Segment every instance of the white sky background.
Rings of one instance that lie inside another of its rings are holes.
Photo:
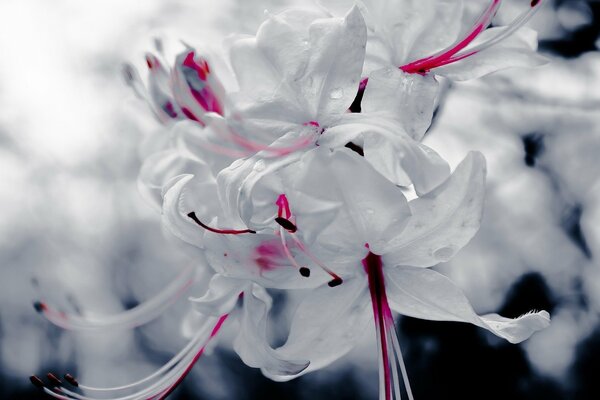
[[[230,32],[250,33],[260,23],[265,7],[276,12],[282,2],[275,0],[186,0],[166,1],[0,0],[0,304],[3,332],[0,364],[9,375],[28,376],[45,360],[72,358],[73,343],[65,335],[57,340],[55,353],[44,344],[49,332],[30,306],[38,294],[29,279],[37,277],[41,292],[59,304],[67,304],[62,293],[72,293],[85,306],[99,312],[117,311],[127,293],[145,299],[185,263],[179,247],[162,237],[157,215],[138,196],[135,181],[139,164],[138,147],[146,135],[156,129],[145,107],[137,102],[121,80],[120,65],[125,60],[142,67],[144,50],[150,48],[152,36],[162,34],[197,44],[217,45]],[[488,312],[499,306],[509,285],[525,271],[542,271],[554,289],[570,294],[569,280],[583,276],[595,310],[600,310],[600,275],[598,261],[586,260],[560,230],[560,212],[565,205],[580,203],[584,206],[582,224],[593,251],[600,252],[600,189],[596,157],[600,152],[598,111],[600,103],[600,59],[597,52],[573,61],[554,60],[553,64],[538,71],[508,73],[459,87],[448,96],[448,103],[428,142],[455,165],[469,149],[482,150],[490,162],[490,187],[484,227],[475,242],[444,270],[465,288],[479,310]],[[553,327],[526,344],[536,367],[552,376],[563,377],[575,345],[598,321],[567,306],[562,308]],[[124,352],[123,366],[138,350],[126,347],[134,341],[130,333],[104,338],[77,338],[79,362],[90,355],[97,363],[88,367],[90,374],[103,367],[107,381],[122,373],[109,371],[115,353]],[[543,172],[524,167],[520,135],[536,130],[551,134],[544,164],[559,186]],[[149,345],[166,352],[175,351],[182,343],[173,337],[181,313],[175,313],[148,330]],[[586,12],[566,10],[561,17],[546,11],[535,20],[547,38],[560,33],[557,24],[576,24],[585,19]],[[355,356],[364,362],[368,357],[359,352]],[[556,352],[547,353],[548,346],[555,346]],[[511,2],[507,14],[516,8]]]

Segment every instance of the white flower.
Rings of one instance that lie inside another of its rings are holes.
[[[284,148],[300,138],[309,138],[309,143],[334,148],[350,146],[364,152],[366,158],[381,173],[395,183],[404,186],[414,183],[420,192],[427,192],[444,180],[450,171],[447,165],[433,150],[410,138],[420,139],[430,123],[437,87],[433,80],[424,85],[411,78],[405,79],[401,76],[386,77],[382,76],[384,91],[380,97],[378,87],[366,91],[361,114],[348,114],[349,110],[359,92],[366,40],[366,28],[361,14],[355,6],[343,18],[327,18],[313,11],[293,10],[270,16],[260,27],[256,37],[244,38],[232,43],[231,62],[239,82],[240,92],[231,97],[239,118],[232,121],[233,128],[247,136],[257,132],[270,136],[271,140],[286,139],[277,146]],[[384,112],[396,106],[394,119],[379,112],[379,104],[384,101],[392,104],[386,104]],[[391,93],[392,98],[384,98]]]
[[[256,231],[279,226],[283,234],[302,235],[305,229],[312,230],[311,221],[294,214],[294,209],[301,206],[301,197],[318,198],[327,203],[342,204],[331,223],[319,227],[319,233],[310,242],[310,251],[319,261],[309,264],[311,271],[318,271],[323,266],[339,277],[338,281],[311,274],[306,280],[321,279],[322,285],[310,291],[296,313],[287,342],[275,351],[279,358],[305,359],[311,362],[301,374],[323,367],[347,352],[365,330],[373,308],[383,364],[383,375],[388,377],[397,355],[391,311],[424,319],[468,322],[482,327],[514,343],[524,340],[534,332],[547,326],[549,319],[548,312],[531,313],[516,319],[503,318],[495,314],[477,316],[463,294],[447,277],[427,268],[448,260],[471,239],[478,229],[483,205],[485,165],[483,156],[472,152],[459,166],[448,180],[432,191],[408,203],[399,189],[380,175],[361,157],[349,150],[330,151],[325,149],[318,149],[307,153],[298,160],[275,168],[255,169],[249,162],[222,172],[218,179],[224,190],[221,197],[224,203],[239,210],[241,221]],[[282,190],[286,193],[297,193],[298,203],[289,201],[294,229],[285,229],[286,223],[276,219],[277,211],[276,198]],[[286,380],[298,375],[274,374],[271,370],[264,373],[276,380]],[[228,190],[227,180],[235,182],[231,187],[242,187],[238,191]],[[392,378],[385,380],[384,391],[390,391]],[[279,283],[284,286],[288,283],[283,280]]]

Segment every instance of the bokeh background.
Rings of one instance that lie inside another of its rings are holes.
[[[264,12],[310,1],[262,0],[53,0],[0,0],[0,399],[40,399],[45,397],[28,383],[29,374],[70,371],[91,384],[121,384],[137,378],[161,365],[182,347],[181,320],[189,307],[183,299],[162,317],[142,328],[98,334],[73,334],[49,325],[33,310],[32,302],[42,297],[63,310],[83,309],[100,314],[130,308],[157,292],[191,261],[191,253],[161,230],[159,216],[142,199],[135,185],[145,143],[157,137],[161,128],[121,80],[121,65],[125,60],[142,67],[144,53],[156,36],[216,47],[229,33],[252,33],[264,18]],[[552,325],[520,346],[510,345],[475,327],[457,323],[435,323],[406,318],[399,319],[400,338],[416,399],[600,399],[600,188],[600,0],[549,1],[530,24],[540,32],[540,49],[551,62],[540,69],[504,71],[470,83],[446,85],[426,142],[454,165],[471,149],[481,150],[488,158],[489,176],[484,222],[478,235],[452,262],[436,267],[464,288],[477,311],[515,317],[532,309],[547,309],[552,315]],[[288,383],[273,383],[242,363],[231,349],[232,324],[172,398],[186,399],[377,399],[376,346],[371,334],[354,351],[330,367]],[[527,6],[528,0],[506,0],[495,22],[504,24]],[[275,312],[283,315],[288,303],[283,294],[275,293]]]

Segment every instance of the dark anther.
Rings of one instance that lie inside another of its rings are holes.
[[[55,386],[59,386],[62,385],[62,381],[55,376],[55,375],[51,373],[47,373],[47,377],[51,384]]]
[[[38,377],[34,375],[30,376],[30,382],[35,386],[40,389],[45,387],[45,385],[42,380]]]
[[[349,142],[344,146],[355,152],[361,156],[364,156],[364,152],[362,147],[353,143],[354,142]]]
[[[70,374],[66,374],[65,373],[64,378],[67,382],[73,386],[78,387],[79,385],[77,380]]]
[[[538,6],[539,0],[532,0],[530,4],[531,4],[531,7],[535,7],[537,4]]]
[[[295,224],[294,224],[290,221],[289,220],[282,217],[277,217],[276,216],[275,221],[285,229],[292,233],[296,232],[297,228]]]
[[[302,276],[305,277],[309,277],[310,275],[310,269],[306,267],[301,267],[299,271]]]
[[[335,287],[340,285],[344,282],[343,281],[340,277],[337,277],[335,278],[329,282],[328,281],[328,286],[333,287]]]
[[[45,303],[39,302],[41,301],[37,301],[33,303],[34,310],[35,309],[38,313],[42,313],[45,309],[46,308],[44,304]]]

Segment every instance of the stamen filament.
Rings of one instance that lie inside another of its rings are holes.
[[[466,50],[463,54],[458,54],[440,66],[448,64],[469,57],[486,49],[500,42],[510,36],[528,22],[535,14],[540,7],[542,1],[537,2],[532,4],[528,10],[517,17],[509,24],[505,28],[502,32],[500,32],[495,36],[478,45]]]
[[[160,316],[166,308],[167,308],[183,295],[192,284],[197,269],[191,265],[180,272],[178,276],[164,289],[159,294],[131,309],[117,314],[105,316],[88,317],[72,314],[68,314],[57,310],[46,303],[39,301],[34,304],[35,309],[55,325],[67,330],[76,330],[80,331],[87,330],[103,330],[116,328],[125,329],[131,329],[145,324]]]
[[[309,251],[305,244],[298,238],[296,233],[288,232],[300,250],[308,256],[310,260],[316,264],[331,276],[333,279],[330,283],[330,285],[337,286],[343,282],[342,278],[325,265],[321,260],[316,257],[313,253]]]
[[[287,244],[287,242],[285,238],[285,233],[284,228],[280,226],[279,228],[279,232],[282,245],[284,252],[286,256],[292,264],[295,267],[302,271],[304,267],[300,266],[297,262],[294,257],[291,253]]]
[[[102,400],[143,400],[164,399],[175,390],[178,386],[189,373],[204,351],[211,339],[218,333],[229,314],[224,314],[217,321],[207,339],[206,336],[207,330],[203,329],[191,340],[185,348],[168,363],[156,372],[148,377],[128,385],[111,388],[98,388],[82,385],[78,385],[80,389],[93,391],[108,392],[115,392],[137,386],[159,376],[161,377],[151,385],[136,392],[125,396],[108,398]],[[85,396],[61,386],[49,388],[38,377],[34,376],[30,378],[36,386],[42,388],[46,393],[55,398],[63,400],[101,400],[98,398]]]
[[[221,229],[213,228],[205,224],[199,220],[194,212],[191,212],[186,215],[190,218],[197,224],[203,228],[212,232],[220,234],[233,234],[233,235],[249,233],[255,234],[256,231],[249,229],[238,230],[232,229]]]
[[[475,23],[471,29],[467,32],[465,36],[457,40],[453,44],[433,55],[409,63],[400,67],[404,72],[411,73],[419,73],[426,72],[438,66],[439,63],[447,60],[466,47],[487,28],[493,18],[501,3],[501,0],[492,0],[492,2]]]

